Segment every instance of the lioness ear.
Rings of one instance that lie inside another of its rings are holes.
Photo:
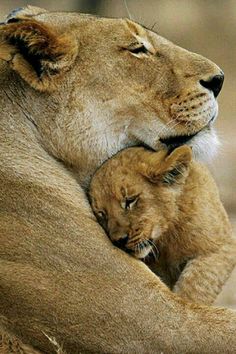
[[[0,59],[7,61],[14,70],[27,82],[36,89],[42,91],[52,90],[56,88],[63,73],[69,69],[75,60],[78,52],[78,45],[75,37],[71,33],[67,34],[59,34],[51,27],[33,19],[21,18],[20,21],[7,23],[0,26]]]
[[[182,182],[184,181],[188,174],[188,168],[192,158],[191,148],[186,145],[175,149],[169,156],[167,152],[158,152],[151,155],[149,160],[145,162],[146,169],[144,171],[144,175],[148,178],[150,182],[155,183],[159,182],[165,184],[171,185],[175,183]]]
[[[32,17],[41,14],[45,13],[48,11],[45,9],[29,5],[27,5],[24,7],[17,8],[11,11],[7,16],[4,22],[0,24],[4,24],[12,22],[17,22],[19,19],[27,17]]]

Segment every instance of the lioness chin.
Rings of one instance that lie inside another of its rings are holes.
[[[12,12],[0,26],[0,252],[0,348],[4,354],[12,351],[12,343],[30,351],[32,346],[45,353],[52,353],[63,347],[66,353],[151,353],[186,354],[222,353],[225,349],[234,354],[236,350],[236,314],[232,311],[199,306],[183,301],[169,290],[144,264],[113,247],[92,212],[84,191],[96,169],[108,158],[126,147],[142,143],[155,149],[187,143],[201,156],[211,154],[217,145],[213,127],[217,114],[217,97],[223,82],[223,75],[218,66],[202,56],[186,51],[138,24],[126,19],[109,19],[74,13],[51,12],[31,6]]]
[[[143,259],[166,284],[183,298],[192,302],[210,304],[215,300],[236,263],[236,243],[232,236],[232,229],[220,199],[215,183],[206,168],[191,160],[192,153],[190,147],[182,146],[169,153],[167,151],[155,152],[140,148],[130,148],[122,151],[106,162],[102,166],[95,174],[91,182],[90,197],[93,210],[98,220],[107,232],[113,243],[137,258]]]

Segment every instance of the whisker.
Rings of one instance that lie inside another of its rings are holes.
[[[147,240],[150,245],[152,249],[152,250],[153,255],[155,259],[156,261],[159,253],[159,252],[157,247],[153,241],[151,240]]]
[[[151,240],[147,240],[147,243],[150,247],[151,245],[151,252],[155,260],[156,260],[156,256],[154,250],[153,251],[153,246],[150,241]]]
[[[140,254],[141,250],[139,242],[135,247],[135,252],[137,249],[137,253]]]
[[[156,262],[157,259],[157,256],[152,247],[151,251],[153,256]]]
[[[158,133],[160,134],[161,133],[167,130],[171,125],[175,123],[175,122],[176,121],[172,120],[168,122],[167,121],[166,125],[161,128]]]
[[[155,22],[150,29],[152,30],[150,31],[153,31],[157,23],[158,22]]]
[[[124,2],[125,7],[129,18],[131,20],[133,20],[133,18],[130,12],[128,7],[127,0],[123,0]]]
[[[180,122],[176,122],[175,120],[173,120],[169,121],[164,127],[161,127],[163,128],[159,130],[158,135],[160,136],[164,133],[169,132],[167,131],[171,130],[180,124]]]

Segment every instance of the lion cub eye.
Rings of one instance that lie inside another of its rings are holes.
[[[135,204],[136,204],[138,200],[138,196],[132,196],[134,197],[129,197],[125,198],[125,200],[121,202],[121,205],[122,209],[129,210],[131,210]]]

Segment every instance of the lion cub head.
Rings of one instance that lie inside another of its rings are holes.
[[[144,258],[152,251],[155,246],[154,241],[163,234],[176,219],[178,210],[177,201],[184,188],[184,183],[188,174],[190,164],[192,155],[191,150],[188,146],[183,146],[176,149],[170,154],[166,151],[155,152],[141,148],[130,148],[122,151],[102,165],[102,166],[95,174],[91,182],[90,195],[92,207],[97,218],[108,234],[113,243],[139,258]]]

